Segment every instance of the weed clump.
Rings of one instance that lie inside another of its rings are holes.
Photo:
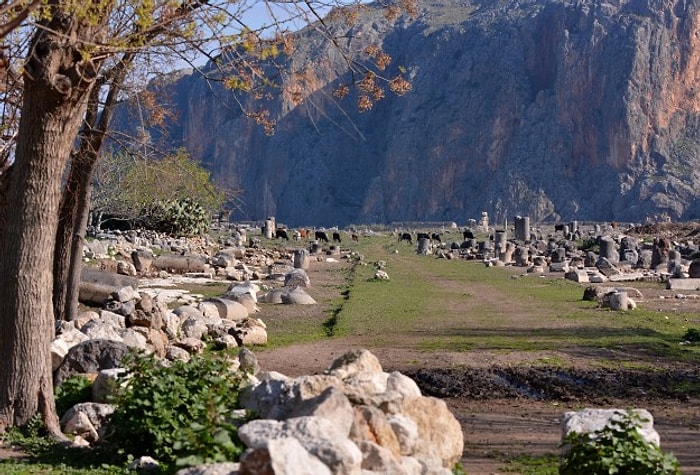
[[[177,361],[165,366],[154,357],[129,355],[124,362],[127,370],[122,387],[114,401],[117,407],[110,420],[111,433],[106,439],[118,448],[128,458],[148,455],[170,468],[237,460],[244,448],[237,436],[237,424],[233,417],[234,411],[239,408],[238,396],[242,381],[242,374],[232,370],[231,363],[224,355],[213,353],[194,357],[188,362]]]
[[[55,395],[57,414],[61,417],[72,407],[79,403],[90,401],[92,390],[92,381],[88,378],[82,375],[74,375],[63,381],[55,390]]]

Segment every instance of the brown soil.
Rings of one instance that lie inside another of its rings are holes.
[[[602,369],[594,360],[613,356],[614,350],[604,349],[573,352],[508,352],[486,351],[451,352],[425,352],[411,348],[406,336],[398,336],[380,347],[369,347],[387,371],[399,370],[414,378],[425,394],[444,398],[463,427],[465,442],[462,464],[468,474],[503,474],[507,460],[520,455],[557,454],[561,435],[559,421],[564,412],[585,407],[614,408],[644,407],[651,412],[664,449],[678,456],[683,474],[700,474],[700,398],[692,398],[672,392],[679,381],[700,382],[700,369],[674,362],[657,362],[668,371],[656,373],[626,369]],[[262,369],[278,371],[289,376],[321,373],[334,359],[350,349],[367,347],[361,336],[348,336],[268,350],[260,350],[257,354]],[[307,291],[321,304],[304,310],[304,318],[316,318],[322,323],[327,317],[323,303],[338,298],[343,278],[333,268],[345,264],[320,262],[314,263],[308,272],[312,285]],[[699,315],[696,323],[700,324],[700,298],[692,298],[696,291],[684,299],[675,298],[673,292],[643,283],[644,300],[640,305],[663,312],[681,311]],[[278,321],[295,317],[297,311],[291,306],[263,306],[260,316],[272,331]],[[480,300],[501,298],[496,291],[485,285],[479,289]],[[514,312],[537,312],[537,308],[514,308]],[[549,368],[546,363],[548,359],[558,363]]]

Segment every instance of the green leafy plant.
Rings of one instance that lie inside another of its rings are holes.
[[[600,252],[599,244],[595,238],[587,238],[583,239],[579,247],[579,249],[585,251]]]
[[[189,198],[157,201],[145,209],[140,220],[140,224],[147,229],[153,229],[170,234],[182,236],[191,236],[198,235],[207,231],[210,225],[210,213],[198,203]]]
[[[659,447],[644,440],[638,429],[644,421],[639,414],[632,412],[619,412],[605,427],[592,433],[582,434],[574,432],[565,439],[564,444],[571,447],[563,459],[559,469],[560,475],[576,475],[585,473],[591,475],[614,474],[627,475],[651,475],[680,474],[678,460],[671,454],[664,453]]]
[[[59,417],[63,415],[69,409],[78,403],[90,401],[92,388],[92,382],[85,376],[76,375],[68,378],[55,388],[55,394],[56,406]]]
[[[238,389],[241,383],[241,373],[234,372],[225,356],[218,353],[210,353],[205,355],[193,357],[189,362],[175,362],[166,367],[153,357],[129,355],[126,359],[125,385],[116,397],[117,408],[111,419],[110,425],[112,432],[107,438],[109,442],[119,447],[124,453],[136,456],[150,455],[169,468],[236,460],[242,452],[243,446],[237,438],[237,428],[231,418],[233,411],[238,408]]]
[[[457,462],[453,467],[452,472],[453,475],[466,475],[466,473],[463,466],[461,462]]]

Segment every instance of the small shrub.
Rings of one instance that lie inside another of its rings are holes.
[[[57,412],[60,417],[64,415],[70,408],[79,403],[90,401],[92,388],[92,382],[85,376],[76,375],[68,378],[59,385],[55,390],[55,396]]]
[[[157,201],[153,203],[143,211],[141,218],[141,223],[144,227],[173,235],[184,236],[193,236],[201,234],[207,231],[210,226],[210,213],[200,204],[189,198]]]
[[[237,429],[231,420],[232,412],[238,408],[238,391],[241,381],[240,373],[232,371],[226,357],[216,353],[193,357],[189,362],[175,362],[168,366],[164,366],[151,356],[139,357],[131,355],[126,358],[126,384],[116,398],[117,408],[111,419],[110,426],[113,432],[108,436],[109,442],[119,447],[126,454],[136,456],[149,455],[171,468],[175,467],[236,460],[242,452],[243,446],[237,438]]]
[[[686,332],[683,337],[683,341],[694,342],[700,342],[700,331],[694,328],[689,328]]]
[[[595,238],[587,238],[582,240],[581,244],[579,247],[580,250],[585,251],[590,251],[598,253],[600,252],[599,244]]]
[[[559,470],[560,475],[577,475],[582,474],[595,475],[610,474],[649,475],[680,474],[678,460],[671,454],[665,454],[658,446],[647,443],[637,429],[643,421],[637,413],[619,413],[619,418],[609,423],[601,430],[588,434],[571,433],[565,440],[564,445],[570,445],[571,449],[562,461]]]
[[[35,414],[24,427],[10,427],[0,435],[0,441],[9,445],[15,445],[30,453],[37,453],[47,449],[52,443],[46,436],[46,430],[41,415]]]

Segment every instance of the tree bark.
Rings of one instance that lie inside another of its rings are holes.
[[[59,216],[59,225],[56,237],[54,263],[54,283],[53,302],[55,318],[59,320],[72,320],[77,318],[80,277],[82,262],[82,249],[84,242],[87,222],[92,174],[98,157],[74,157],[61,201]]]
[[[50,345],[54,335],[54,316],[52,302],[53,279],[52,270],[62,175],[86,108],[87,98],[92,86],[77,69],[75,44],[67,44],[65,38],[81,38],[90,33],[80,29],[92,27],[57,14],[43,29],[38,29],[30,45],[31,55],[25,66],[25,89],[14,165],[7,184],[6,205],[0,209],[0,275],[3,280],[0,290],[3,311],[0,318],[0,432],[11,426],[25,426],[37,412],[41,414],[49,433],[60,437],[60,429],[55,409],[51,366]]]

